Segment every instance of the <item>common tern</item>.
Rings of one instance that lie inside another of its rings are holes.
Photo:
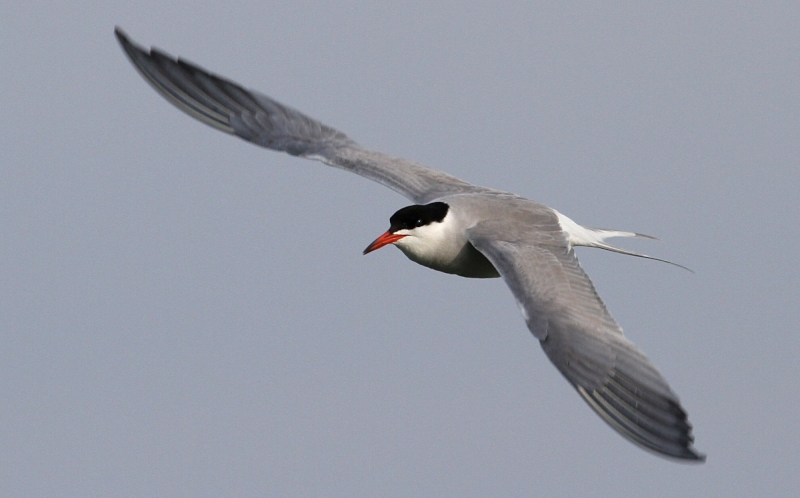
[[[390,228],[364,250],[365,254],[388,245],[395,245],[412,261],[438,271],[473,278],[502,277],[511,290],[528,327],[554,365],[601,418],[624,437],[646,449],[663,456],[690,461],[705,461],[705,456],[694,449],[691,427],[676,395],[650,360],[626,337],[601,300],[574,253],[574,246],[596,247],[657,260],[608,245],[605,240],[611,237],[647,237],[636,233],[583,227],[554,209],[507,192],[477,186],[418,163],[365,149],[341,132],[265,96],[152,47],[151,51],[133,43],[118,26],[114,31],[121,46],[141,75],[168,101],[195,118],[215,128],[258,145],[347,170],[377,182],[409,198],[415,204],[401,209],[390,217]]]

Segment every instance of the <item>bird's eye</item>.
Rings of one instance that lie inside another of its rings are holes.
[[[421,219],[417,219],[415,225],[417,227],[419,227],[423,225],[423,220]]]

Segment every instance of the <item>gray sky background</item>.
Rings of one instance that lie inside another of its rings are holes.
[[[293,2],[123,2],[2,2],[0,8],[0,490],[5,496],[790,496],[800,488],[800,274],[797,253],[800,242],[800,4],[790,2],[614,2],[582,3],[340,2],[338,6]],[[306,112],[372,148],[426,163],[474,183],[505,189],[550,205],[585,225],[638,231],[660,237],[664,242],[624,241],[624,246],[690,266],[696,275],[667,265],[589,249],[578,254],[616,320],[659,367],[687,407],[706,465],[683,465],[654,456],[623,440],[595,415],[547,360],[501,281],[473,281],[433,272],[412,263],[391,247],[364,258],[361,250],[388,227],[388,217],[408,201],[360,177],[253,146],[191,120],[157,95],[128,63],[112,35],[116,23],[143,45],[156,45]]]

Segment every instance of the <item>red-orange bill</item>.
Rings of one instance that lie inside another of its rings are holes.
[[[376,239],[364,250],[363,254],[369,253],[382,247],[393,243],[401,239],[407,235],[400,235],[387,231]]]

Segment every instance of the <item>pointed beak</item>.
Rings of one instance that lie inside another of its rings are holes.
[[[372,242],[363,252],[364,256],[365,255],[382,247],[387,245],[392,244],[405,237],[407,235],[400,235],[387,231]]]

